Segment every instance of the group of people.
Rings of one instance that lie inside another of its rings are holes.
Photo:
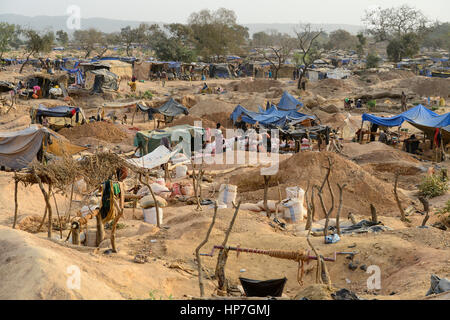
[[[352,100],[349,98],[345,98],[344,101],[344,108],[347,110],[349,110],[353,108],[353,103],[355,108],[361,108],[363,107],[363,103],[361,99],[357,99],[356,101]]]

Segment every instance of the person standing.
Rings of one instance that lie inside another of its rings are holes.
[[[166,87],[165,86],[167,79],[167,73],[164,69],[161,75],[162,81],[162,87]]]
[[[407,110],[407,98],[404,92],[405,91],[402,91],[401,102],[402,108],[402,112],[408,111]]]

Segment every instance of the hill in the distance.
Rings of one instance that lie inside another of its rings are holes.
[[[68,17],[66,16],[39,16],[31,17],[13,14],[0,14],[0,21],[32,28],[36,30],[51,30],[56,31],[61,29],[70,32],[74,30],[68,30],[66,24]],[[90,18],[86,19],[81,19],[81,28],[84,29],[94,28],[108,33],[120,31],[120,29],[129,25],[136,28],[142,21],[135,21],[119,20],[103,18]],[[243,25],[249,28],[250,36],[257,32],[271,30],[276,30],[283,33],[294,34],[293,30],[298,25],[290,23],[279,23],[275,24],[258,23],[254,24],[245,24]],[[312,29],[321,29],[326,32],[331,32],[339,29],[343,29],[353,34],[357,33],[364,28],[358,25],[336,24],[312,24]],[[157,23],[162,25],[164,22],[155,22],[145,21],[146,23],[151,24]]]

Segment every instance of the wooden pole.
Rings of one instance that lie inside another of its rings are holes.
[[[338,210],[336,216],[336,226],[338,235],[341,235],[340,224],[340,215],[342,210],[343,204],[343,192],[346,186],[346,184],[345,183],[342,187],[339,183],[338,185],[339,191],[339,203]]]
[[[370,204],[371,211],[372,221],[372,222],[377,223],[378,221],[377,217],[377,213],[376,209],[373,204]]]
[[[268,207],[268,192],[269,184],[271,176],[267,176],[265,175],[263,176],[264,180],[264,203],[264,208],[266,212],[267,217],[270,218],[271,214],[271,213]]]
[[[13,225],[13,229],[17,228],[16,227],[18,211],[18,185],[19,181],[16,179],[15,180],[15,190],[14,194],[15,208],[14,218]],[[15,179],[16,177],[17,178],[17,174],[15,172]]]
[[[363,119],[361,126],[359,139],[359,143],[362,144],[363,142],[363,131],[364,121]]]
[[[401,214],[401,221],[406,221],[406,216],[401,204],[399,197],[397,192],[398,180],[400,174],[401,173],[397,172],[395,178],[394,193],[397,205]]]
[[[425,227],[427,222],[429,218],[429,204],[428,200],[423,197],[419,197],[419,199],[423,205],[424,206],[424,210],[426,213],[426,215],[422,223],[422,227]]]
[[[56,197],[55,198],[55,194],[54,192],[52,193],[55,205],[56,211],[57,211],[58,223],[59,221],[60,235],[61,239],[63,239],[62,230],[62,224],[60,216],[59,211],[57,204]]]
[[[99,212],[96,216],[97,226],[96,243],[97,247],[98,247],[105,237],[104,224],[103,226],[102,218],[100,213]]]
[[[219,254],[215,274],[218,279],[218,289],[222,292],[227,292],[228,285],[225,274],[225,266],[227,261],[228,255],[228,250],[226,249],[222,249]],[[231,232],[237,217],[241,203],[241,201],[239,201],[232,219],[230,223],[229,227],[225,235],[225,238],[222,245],[225,248],[229,238]]]
[[[111,243],[112,249],[114,253],[117,253],[117,249],[115,241],[115,234],[117,226],[118,221],[119,221],[123,214],[123,208],[120,208],[116,200],[113,200],[117,213],[116,217],[114,219],[111,232]],[[157,217],[159,220],[158,214]]]
[[[210,235],[214,226],[217,214],[218,209],[217,202],[215,202],[213,219],[208,230],[205,238],[196,249],[195,253],[198,265],[198,272],[199,284],[200,294],[202,298],[204,295],[203,273],[203,271],[201,261],[200,251],[201,249],[209,240]]]

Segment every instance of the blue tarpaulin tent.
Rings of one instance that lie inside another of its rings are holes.
[[[375,124],[387,127],[394,127],[401,126],[405,121],[417,127],[422,130],[428,129],[439,128],[445,128],[450,126],[450,113],[439,115],[430,110],[422,105],[419,105],[399,115],[392,117],[387,118],[379,117],[373,115],[367,114],[363,114],[362,119],[364,121],[368,121]]]
[[[278,106],[278,109],[283,110],[296,110],[300,107],[304,105],[285,90]]]
[[[247,110],[239,104],[235,109],[231,115],[231,119],[235,122],[242,115],[242,121],[247,123],[254,124],[257,122],[263,125],[268,125],[283,126],[287,123],[293,121],[300,122],[309,119],[313,120],[317,117],[300,113],[295,110],[285,111],[287,110],[280,110],[275,106],[271,106],[268,110],[261,112],[252,112]]]

